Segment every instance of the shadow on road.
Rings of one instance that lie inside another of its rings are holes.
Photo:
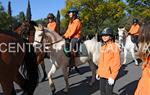
[[[20,93],[24,92],[20,89],[15,89],[15,90],[17,94],[18,95],[23,95]],[[4,95],[1,91],[0,94],[0,95]]]
[[[89,66],[86,66],[82,67],[77,68],[80,70],[81,74],[83,74],[91,71]],[[77,73],[75,69],[73,68],[69,76],[69,78],[76,76],[76,72]],[[60,75],[55,77],[52,79],[57,79],[63,77],[63,75]]]
[[[125,70],[127,66],[128,65],[122,65],[119,71],[117,78],[118,79],[126,75],[128,72],[129,71]]]
[[[56,94],[54,95],[90,95],[98,90],[99,90],[99,81],[95,81],[97,82],[92,86],[89,86],[87,82],[88,79],[89,81],[89,78],[86,79],[80,82],[76,83],[70,85],[70,88],[68,94],[65,94],[63,91],[63,90],[56,92]]]
[[[139,80],[136,80],[130,83],[118,90],[120,93],[121,91],[120,95],[134,95],[135,89],[136,91],[137,85]]]
[[[142,62],[142,60],[138,58],[135,60],[137,60],[140,65]],[[126,64],[127,65],[128,65],[135,62],[134,61],[133,59],[132,61]]]

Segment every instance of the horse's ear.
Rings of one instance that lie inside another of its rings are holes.
[[[38,24],[38,26],[39,30],[43,30],[45,28],[40,24]]]
[[[123,30],[125,30],[125,27],[123,27]]]
[[[118,28],[118,32],[120,29],[121,28]]]
[[[36,26],[34,26],[35,30],[39,30],[40,29]]]

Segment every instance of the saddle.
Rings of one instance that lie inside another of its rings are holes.
[[[88,54],[88,52],[85,45],[82,41],[79,41],[78,45],[76,45],[75,54],[76,52],[75,56],[76,55],[75,57],[87,56]],[[66,40],[65,43],[64,48],[64,52],[67,57],[70,57],[71,55],[71,46],[70,42]]]
[[[138,41],[138,36],[136,35],[131,35],[131,41],[136,44]]]

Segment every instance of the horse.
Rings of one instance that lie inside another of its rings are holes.
[[[16,95],[13,82],[15,82],[21,87],[23,91],[23,95],[33,95],[35,89],[38,83],[38,68],[36,63],[36,59],[33,53],[28,52],[26,47],[24,47],[24,45],[23,41],[17,33],[10,31],[0,30],[0,66],[0,81],[4,95]],[[20,47],[22,48],[17,48]],[[21,66],[21,70],[20,68]]]
[[[34,26],[37,26],[36,22],[32,21],[27,22],[29,21],[24,21],[23,23],[18,25],[15,29],[15,33],[16,31],[20,36],[22,38],[26,41],[30,43],[33,43],[34,42],[34,38],[35,30]],[[42,52],[38,52],[37,50],[36,54],[37,60],[37,64],[40,64],[44,75],[41,81],[41,82],[46,80],[47,76],[47,75],[45,67],[44,60],[45,54]]]
[[[133,59],[136,65],[138,65],[138,62],[135,56],[135,52],[136,46],[132,41],[131,39],[132,35],[128,34],[125,28],[118,28],[119,42],[119,43],[121,46],[119,47],[122,47],[124,51],[124,60],[122,64],[126,64],[127,56],[127,52],[130,51]]]
[[[50,61],[52,65],[50,70],[48,74],[48,76],[49,84],[53,94],[54,94],[56,89],[52,78],[52,74],[54,74],[60,67],[62,70],[66,86],[65,87],[63,91],[63,92],[67,93],[69,90],[68,75],[68,71],[69,57],[66,56],[64,51],[65,43],[65,39],[57,34],[57,33],[48,29],[43,27],[44,26],[39,25],[38,27],[35,27],[36,29],[34,41],[33,46],[35,46],[35,47],[40,44],[48,43],[48,45],[45,45],[45,49],[49,51],[50,53],[49,52],[50,57]],[[98,63],[99,53],[99,49],[101,45],[101,43],[97,42],[97,40],[93,38],[92,40],[88,40],[84,41],[82,50],[87,50],[87,52],[83,53],[85,55],[81,56],[75,57],[75,66],[80,66],[78,65],[84,64],[88,62],[92,72],[92,76],[91,80],[89,84],[90,85],[92,86],[95,81],[96,69],[96,67]]]

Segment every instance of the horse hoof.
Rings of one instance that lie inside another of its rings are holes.
[[[52,95],[56,95],[55,94],[56,89],[53,89],[52,91]]]

